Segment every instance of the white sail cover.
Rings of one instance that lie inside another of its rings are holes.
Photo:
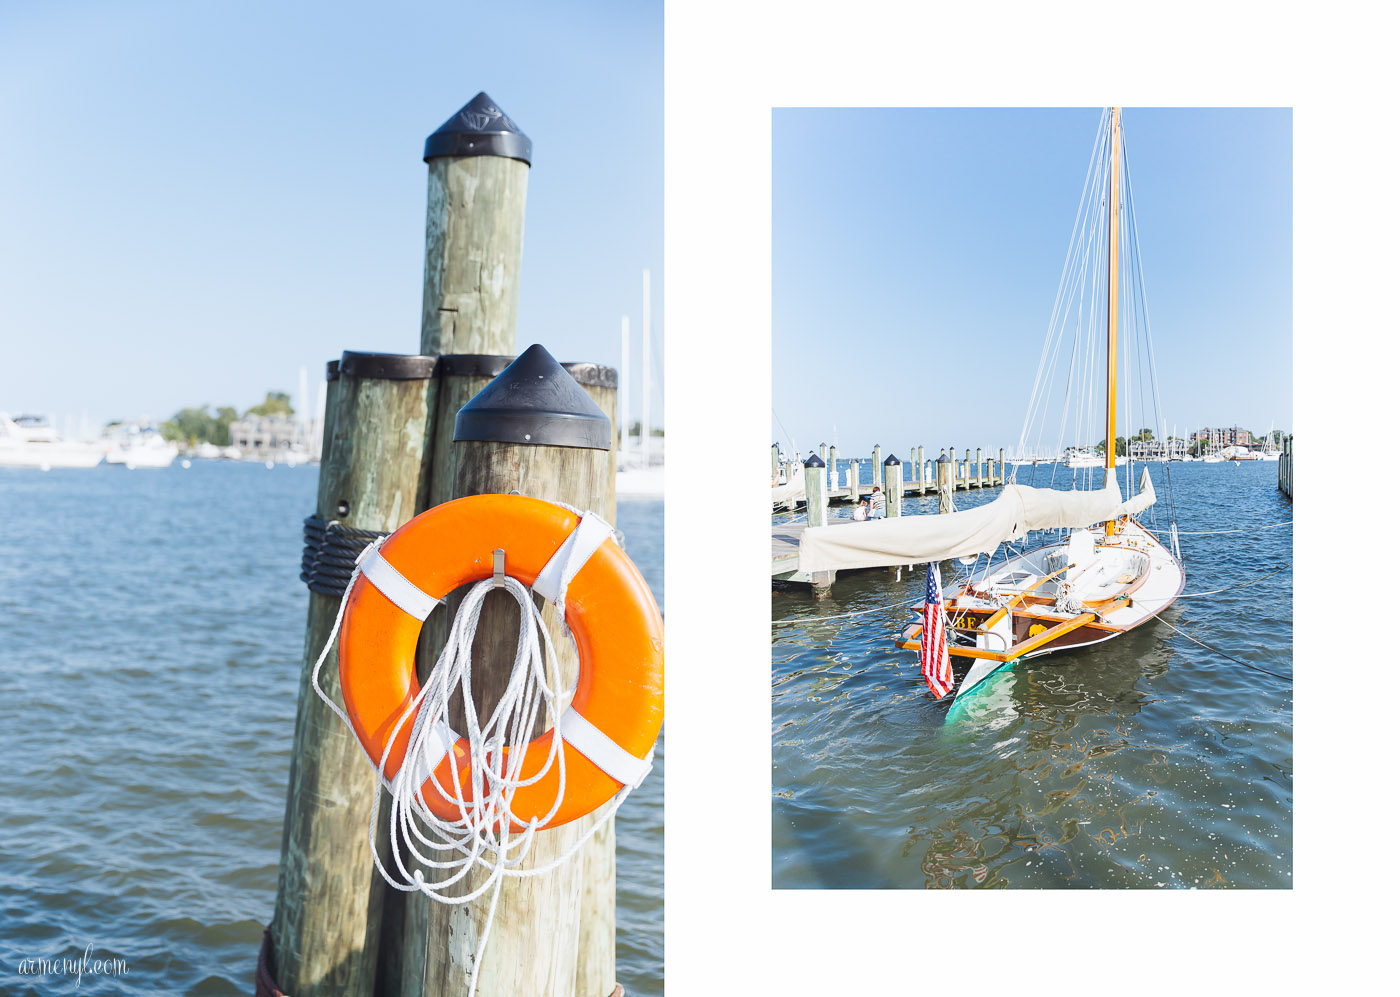
[[[1107,475],[1104,487],[1095,491],[1069,491],[1008,484],[994,501],[979,507],[949,514],[912,516],[863,522],[844,522],[821,527],[809,527],[803,531],[799,551],[799,570],[811,572],[919,563],[992,552],[1003,542],[1020,539],[1032,530],[1090,527],[1125,515],[1136,515],[1157,500],[1147,468],[1143,469],[1138,494],[1124,502],[1115,475]]]
[[[803,478],[795,476],[791,481],[771,487],[772,501],[774,505],[784,503],[794,498],[799,498],[805,496],[805,484]]]

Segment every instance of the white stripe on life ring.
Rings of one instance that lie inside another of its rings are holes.
[[[438,602],[407,579],[384,558],[377,547],[366,548],[367,553],[360,567],[362,576],[368,579],[381,593],[402,610],[420,621],[425,621]]]
[[[532,588],[549,602],[558,602],[573,577],[604,542],[613,535],[612,527],[603,519],[590,511],[586,511],[577,526],[541,570]]]
[[[653,767],[650,757],[640,759],[628,752],[571,707],[559,719],[559,730],[562,737],[604,772],[622,784],[635,788],[641,783]]]

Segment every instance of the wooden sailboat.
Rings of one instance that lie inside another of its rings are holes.
[[[946,603],[951,655],[967,664],[957,695],[966,694],[990,674],[1017,660],[1104,642],[1149,622],[1174,602],[1184,589],[1185,575],[1178,556],[1131,511],[1086,527],[1065,529],[1055,541],[1015,555],[988,556],[988,566],[972,575]],[[1116,441],[1119,295],[1121,129],[1119,108],[1112,108],[1109,128],[1108,212],[1105,449],[1102,459],[1105,481],[1116,493]],[[901,646],[917,650],[920,627],[913,625],[902,636]],[[1055,510],[1050,517],[1073,518],[1073,512]]]

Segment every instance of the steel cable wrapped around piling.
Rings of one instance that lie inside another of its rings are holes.
[[[389,535],[383,532],[346,527],[338,521],[328,522],[314,515],[304,518],[304,544],[300,578],[311,591],[338,598],[343,594],[351,579],[358,555],[376,539]]]

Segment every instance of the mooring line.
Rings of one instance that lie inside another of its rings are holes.
[[[1241,665],[1290,683],[1293,681],[1291,676],[1287,676],[1269,670],[1237,658],[1194,637],[1159,616],[1159,621],[1188,639],[1209,650]]]
[[[1217,594],[1235,589],[1248,587],[1259,582],[1288,569],[1291,565],[1284,565],[1274,571],[1244,583],[1206,592],[1191,593],[1178,596],[1178,598],[1186,598],[1199,597]]]
[[[1178,535],[1214,535],[1253,532],[1270,529],[1285,525],[1291,525],[1293,521],[1289,520],[1265,526],[1240,529],[1226,530],[1202,531],[1187,531],[1177,530]]]
[[[848,613],[810,618],[792,618],[771,621],[772,626],[791,624],[796,625],[803,625],[856,616],[893,609],[892,605]]]

